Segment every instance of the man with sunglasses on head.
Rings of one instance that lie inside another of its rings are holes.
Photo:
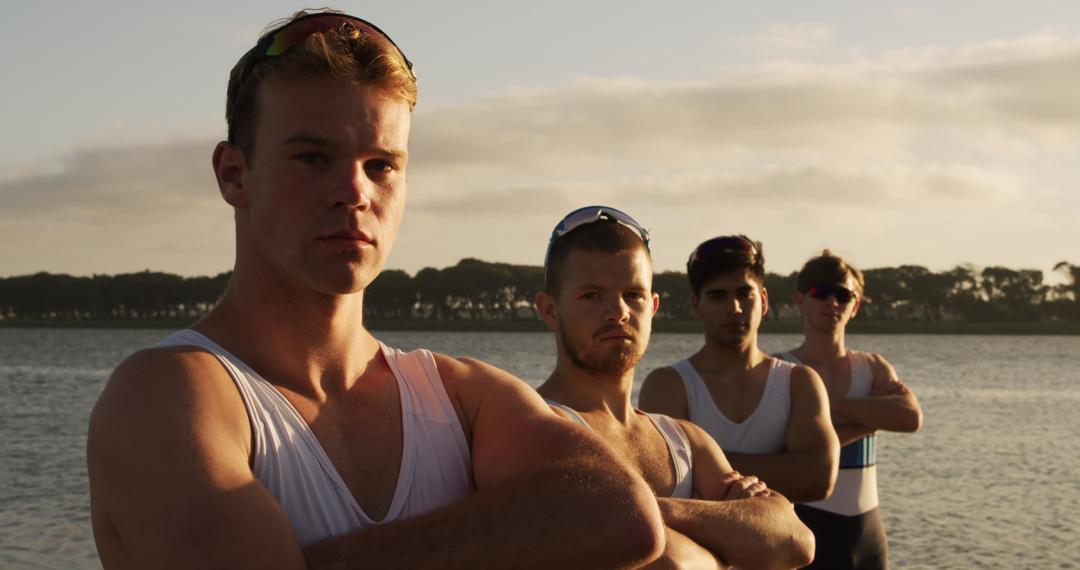
[[[599,435],[653,488],[667,527],[666,551],[657,565],[700,568],[730,564],[740,567],[793,568],[807,563],[813,556],[813,541],[806,527],[799,523],[790,503],[756,478],[734,473],[715,441],[698,426],[660,414],[645,414],[631,405],[635,366],[644,354],[650,337],[652,319],[659,306],[659,296],[651,290],[653,273],[648,232],[629,215],[608,206],[590,206],[570,212],[552,232],[545,261],[545,289],[536,295],[536,308],[555,336],[557,355],[556,368],[538,390],[557,413]]]
[[[236,242],[235,268],[223,298],[202,320],[119,364],[93,411],[87,440],[93,531],[105,568],[418,568],[631,567],[661,555],[664,538],[659,510],[650,489],[593,434],[559,419],[525,383],[487,364],[418,350],[406,353],[381,344],[361,323],[365,288],[376,278],[390,253],[404,209],[408,140],[417,87],[411,64],[385,34],[368,22],[339,13],[300,14],[266,33],[231,71],[227,99],[228,140],[217,144],[212,161],[221,195],[234,211]]]
[[[829,396],[834,426],[841,444],[839,471],[833,494],[825,500],[797,505],[796,510],[801,518],[815,533],[819,549],[811,568],[868,570],[887,568],[887,542],[878,507],[876,468],[876,434],[877,430],[913,432],[920,428],[922,412],[914,393],[901,382],[891,364],[880,355],[848,349],[845,344],[845,328],[858,311],[864,288],[863,273],[826,249],[822,254],[807,261],[798,275],[795,300],[802,310],[805,339],[799,347],[776,355],[788,361],[812,367],[822,378]]]
[[[717,237],[702,243],[691,254],[687,266],[693,313],[705,326],[705,343],[701,349],[685,360],[650,372],[644,381],[640,396],[641,409],[691,421],[713,436],[737,472],[756,476],[793,501],[821,500],[830,494],[837,472],[838,442],[829,420],[828,398],[821,380],[812,369],[773,358],[758,348],[757,337],[763,315],[768,309],[768,297],[764,284],[764,260],[761,244],[741,235]]]

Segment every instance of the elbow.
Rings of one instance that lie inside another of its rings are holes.
[[[923,419],[923,414],[921,409],[916,406],[909,415],[905,431],[909,433],[913,433],[917,431],[922,427]]]
[[[804,487],[797,497],[790,499],[796,502],[809,502],[827,499],[832,495],[838,475],[839,457],[838,449],[833,449],[817,469],[815,474],[806,478]]]
[[[781,565],[786,568],[801,568],[809,565],[814,560],[816,545],[815,537],[813,533],[810,529],[800,522],[797,529],[789,536],[786,550],[787,560]]]
[[[610,534],[606,543],[617,547],[621,565],[637,567],[658,559],[665,552],[665,527],[656,498],[643,481],[638,480],[631,486],[618,508],[612,509],[610,513],[621,513],[621,516],[612,516],[607,519],[610,523],[607,529]]]

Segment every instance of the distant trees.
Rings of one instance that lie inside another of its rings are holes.
[[[1080,320],[1080,267],[1064,261],[1053,268],[1065,281],[1054,286],[1046,285],[1042,271],[993,266],[980,269],[965,264],[940,273],[915,265],[869,269],[865,273],[868,298],[860,312],[866,320],[954,321],[977,322],[999,321]],[[196,318],[210,309],[224,291],[230,272],[210,277],[184,277],[158,272],[145,271],[137,273],[83,277],[44,273],[0,279],[0,319],[123,320],[165,318]],[[494,263],[468,258],[443,269],[427,267],[412,276],[401,270],[385,270],[365,291],[365,317],[380,319],[494,320],[536,319],[532,300],[543,285],[542,267]],[[654,276],[654,288],[662,298],[658,319],[676,321],[691,320],[691,292],[684,272],[661,272]],[[786,275],[768,274],[765,281],[770,294],[769,320],[795,318],[799,314],[794,302],[797,273]]]

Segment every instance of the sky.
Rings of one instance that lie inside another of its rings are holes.
[[[408,207],[389,267],[408,271],[453,265],[464,257],[540,266],[551,229],[565,213],[584,204],[609,204],[630,213],[651,231],[656,269],[680,271],[696,243],[720,234],[743,233],[763,242],[768,271],[788,274],[826,247],[864,268],[917,264],[938,272],[962,264],[1040,269],[1048,274],[1058,261],[1080,262],[1080,5],[1066,1],[768,2],[505,2],[471,0],[451,2],[342,2],[333,6],[374,22],[391,35],[414,63],[421,87],[410,147]],[[0,38],[0,277],[45,271],[84,275],[153,270],[192,276],[231,270],[234,252],[231,209],[221,200],[210,167],[210,152],[225,133],[224,94],[228,71],[268,24],[308,5],[283,1],[166,3],[105,0],[98,2],[17,3],[4,8]]]

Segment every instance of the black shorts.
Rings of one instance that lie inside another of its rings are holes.
[[[888,550],[884,529],[878,508],[856,516],[844,516],[801,504],[795,504],[797,516],[815,533],[816,551],[814,561],[805,568],[828,570],[883,570],[888,568],[887,556]]]

